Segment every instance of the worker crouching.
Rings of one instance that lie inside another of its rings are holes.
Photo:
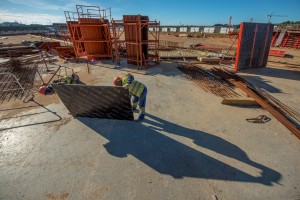
[[[134,80],[134,76],[130,74],[127,74],[124,78],[116,77],[114,80],[114,85],[117,86],[122,86],[127,89],[129,90],[129,94],[130,94],[132,98],[132,105],[133,111],[137,110],[137,106],[139,106],[139,114],[138,121],[144,120],[145,116],[146,99],[147,93],[147,87],[142,83],[138,81]]]
[[[73,73],[72,75],[68,76],[64,76],[63,78],[56,80],[53,81],[53,83],[60,84],[77,84],[79,81],[79,76],[77,74]],[[55,93],[54,89],[51,85],[51,84],[47,85],[44,85],[40,87],[38,91],[40,94],[47,95],[51,95]]]

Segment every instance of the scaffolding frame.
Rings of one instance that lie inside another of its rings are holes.
[[[137,68],[147,67],[147,62],[152,61],[157,64],[160,62],[159,53],[159,48],[160,22],[146,20],[142,20],[139,14],[137,20],[116,20],[112,19],[113,43],[114,43],[115,57],[117,63],[120,64],[121,59],[127,59],[127,62],[135,64],[139,67]],[[130,50],[135,51],[135,57],[129,57],[127,53],[129,49],[126,49],[131,45],[135,48]],[[135,40],[130,41],[126,40],[125,34],[135,34]],[[147,28],[147,39],[145,40],[142,39],[142,29]],[[143,45],[147,47],[147,51],[150,50],[153,54],[147,53],[147,55],[143,54]],[[134,29],[136,33],[126,33],[127,26]],[[125,50],[126,50],[126,57],[122,56]],[[154,31],[149,31],[149,28],[153,28]],[[148,36],[152,36],[152,39],[149,39]],[[124,39],[120,38],[124,35]]]
[[[74,51],[77,58],[83,56],[87,56],[88,60],[93,60],[99,58],[109,58],[113,59],[113,54],[112,41],[110,29],[110,24],[108,18],[111,18],[111,8],[105,9],[101,9],[97,6],[76,5],[76,12],[65,11],[65,15],[68,26],[69,33],[72,40]]]
[[[111,22],[111,8],[104,9],[100,9],[100,7],[96,6],[77,5],[76,5],[76,7],[78,18],[92,18],[109,19]],[[108,15],[107,13],[108,11]]]

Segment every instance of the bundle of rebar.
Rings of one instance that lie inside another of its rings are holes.
[[[182,65],[179,65],[178,68],[180,70],[187,75],[188,78],[193,81],[204,90],[204,91],[209,92],[223,98],[237,97],[240,96],[239,94],[234,91],[234,86],[228,82],[222,80],[218,77],[209,72],[209,71],[194,65],[186,64]]]

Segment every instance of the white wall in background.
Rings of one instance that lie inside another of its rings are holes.
[[[187,32],[187,27],[180,27],[180,32]]]
[[[213,27],[205,27],[204,29],[204,33],[214,33],[214,29],[216,28]]]
[[[176,28],[170,28],[170,32],[176,32]]]
[[[227,27],[223,27],[220,29],[220,33],[224,34],[228,33],[228,31],[232,32],[234,29],[232,28],[230,28],[230,30],[227,31],[228,28]]]
[[[190,32],[199,32],[199,27],[191,27]]]

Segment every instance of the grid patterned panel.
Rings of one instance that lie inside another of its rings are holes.
[[[272,24],[258,23],[242,22],[240,26],[239,38],[236,59],[235,67],[235,71],[252,68],[259,68],[266,67],[272,36],[274,25]]]
[[[69,111],[71,115],[76,116],[96,118],[118,119],[121,120],[133,120],[133,114],[131,106],[129,91],[121,87],[105,86],[98,86],[76,85],[52,84],[53,87],[63,103]]]

